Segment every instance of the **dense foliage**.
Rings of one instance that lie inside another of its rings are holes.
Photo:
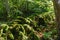
[[[0,20],[1,18],[0,23],[1,21],[0,26],[1,24],[0,29],[0,39],[3,40],[34,40],[32,39],[37,40],[56,40],[57,36],[57,32],[56,27],[55,17],[54,13],[53,4],[51,0],[33,0],[35,1],[31,0],[9,0],[8,3],[8,4],[3,4],[6,3],[7,0],[6,1],[0,0],[0,6],[1,4],[0,9]],[[5,6],[7,5],[7,7]]]

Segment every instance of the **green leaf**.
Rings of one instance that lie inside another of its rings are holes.
[[[12,33],[8,35],[10,36],[9,37],[12,39],[14,39],[14,37]]]

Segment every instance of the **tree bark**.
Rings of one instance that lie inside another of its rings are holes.
[[[55,13],[57,25],[57,27],[58,33],[57,31],[58,35],[57,40],[60,40],[60,4],[58,4],[58,1],[60,0],[53,0],[53,2]]]

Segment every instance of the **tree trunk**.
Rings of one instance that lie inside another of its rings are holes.
[[[9,0],[3,0],[3,5],[5,9],[4,11],[6,12],[2,15],[4,15],[3,19],[6,21],[7,21],[10,11],[9,2]]]
[[[59,2],[60,0],[53,0],[54,7],[56,18],[57,23],[57,27],[58,33],[57,31],[58,35],[57,40],[60,40],[60,3]]]
[[[10,11],[9,5],[8,1],[10,0],[3,0],[3,2],[7,12],[8,14]]]

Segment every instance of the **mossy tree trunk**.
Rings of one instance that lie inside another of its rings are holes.
[[[57,40],[60,40],[60,5],[59,0],[53,0],[54,7],[56,18],[57,23],[57,27],[58,33],[57,31],[58,35]]]
[[[5,9],[5,13],[2,15],[4,15],[3,19],[6,20],[8,19],[8,15],[10,12],[9,1],[10,0],[3,0],[3,5]]]
[[[9,0],[3,0],[5,8],[6,8],[7,13],[9,13],[10,10],[9,5]]]

